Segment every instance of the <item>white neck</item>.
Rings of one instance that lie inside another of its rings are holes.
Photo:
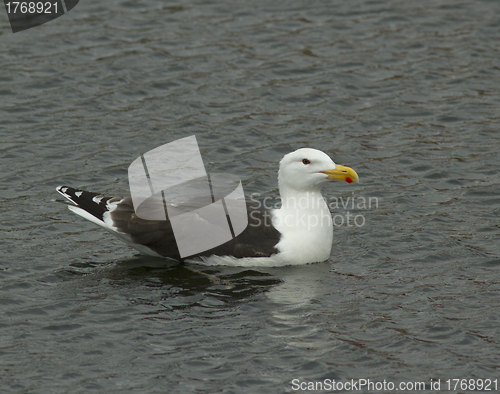
[[[273,211],[273,225],[283,235],[277,247],[282,258],[291,264],[300,264],[324,261],[329,258],[331,250],[333,234],[333,228],[331,215],[327,205],[323,198],[319,187],[312,191],[296,191],[280,183],[280,193],[282,201],[282,208]]]

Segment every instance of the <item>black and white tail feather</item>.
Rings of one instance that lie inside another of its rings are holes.
[[[68,205],[69,210],[86,219],[104,228],[133,248],[144,254],[158,257],[162,256],[153,250],[140,242],[137,232],[131,231],[133,226],[124,225],[126,221],[133,222],[136,217],[132,202],[130,198],[115,197],[82,190],[66,186],[60,186],[55,189],[74,205]],[[153,223],[149,223],[152,228]]]

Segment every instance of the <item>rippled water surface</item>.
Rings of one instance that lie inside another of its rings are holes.
[[[500,55],[500,2],[495,0],[353,1],[107,1],[85,0],[65,16],[40,27],[12,34],[5,12],[0,11],[0,159],[0,388],[2,393],[174,393],[294,393],[292,380],[307,381],[366,379],[402,382],[442,380],[457,378],[500,378],[500,249],[499,245]],[[127,166],[142,152],[195,133],[208,171],[231,172],[242,177],[246,193],[277,196],[276,164],[286,152],[305,146],[322,149],[339,163],[353,167],[360,176],[360,185],[333,183],[324,188],[325,197],[350,201],[376,197],[378,205],[332,207],[332,214],[361,220],[336,227],[331,257],[327,262],[299,267],[249,269],[182,264],[138,255],[107,233],[54,202],[56,185],[64,184],[117,195],[128,195]]]

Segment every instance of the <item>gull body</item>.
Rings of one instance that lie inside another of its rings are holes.
[[[143,220],[136,216],[130,198],[111,197],[63,186],[56,189],[75,205],[68,206],[73,212],[105,228],[123,241],[143,254],[173,258],[178,260],[199,261],[212,265],[257,266],[278,266],[314,263],[327,260],[331,252],[333,237],[333,227],[331,214],[321,192],[322,187],[331,180],[341,180],[349,183],[358,181],[358,176],[353,169],[335,164],[329,156],[321,151],[309,148],[301,148],[284,156],[280,163],[278,174],[278,181],[282,207],[269,212],[272,221],[262,220],[265,213],[250,212],[249,225],[242,233],[224,244],[194,256],[181,259],[176,244],[170,221]]]

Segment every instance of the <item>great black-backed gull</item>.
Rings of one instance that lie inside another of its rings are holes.
[[[122,198],[103,195],[64,186],[57,187],[57,191],[73,203],[67,207],[75,213],[105,228],[130,246],[144,254],[188,261],[193,260],[212,265],[257,266],[279,266],[304,264],[326,261],[330,256],[333,237],[333,225],[330,211],[321,193],[321,188],[330,180],[341,180],[350,183],[359,181],[359,177],[353,169],[335,164],[329,156],[323,152],[315,149],[301,148],[284,156],[280,162],[278,181],[281,200],[281,208],[267,211],[257,210],[250,205],[248,215],[249,224],[243,232],[226,243],[196,255],[182,259],[179,253],[170,220],[146,220],[139,218],[135,213],[131,198]]]

